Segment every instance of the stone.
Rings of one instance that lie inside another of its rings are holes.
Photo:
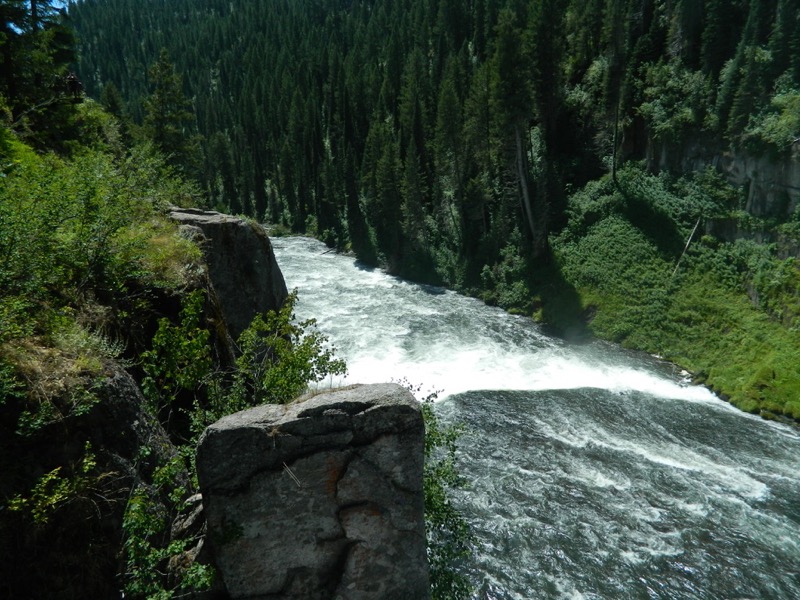
[[[270,241],[263,227],[252,221],[212,211],[184,208],[173,208],[169,216],[180,225],[185,235],[199,244],[202,249],[208,269],[208,274],[217,302],[221,309],[228,333],[233,340],[237,340],[256,315],[281,308],[288,294],[285,282],[274,255]]]
[[[198,474],[208,527],[208,543],[231,598],[269,599],[424,599],[430,596],[423,509],[424,426],[419,405],[408,391],[394,383],[345,388],[288,405],[265,405],[225,417],[208,428],[199,442],[197,457]]]

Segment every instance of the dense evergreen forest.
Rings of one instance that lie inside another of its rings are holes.
[[[391,272],[423,281],[440,282],[542,320],[567,337],[582,338],[591,333],[674,359],[746,410],[800,417],[800,373],[790,358],[797,346],[799,220],[790,193],[759,211],[748,210],[747,189],[717,170],[721,157],[759,157],[773,165],[793,164],[800,127],[800,2],[796,0],[468,0],[238,0],[85,0],[69,4],[69,16],[80,37],[78,69],[85,88],[136,130],[140,125],[156,139],[175,167],[197,180],[211,205],[319,237]],[[156,103],[168,80],[173,102]]]
[[[523,253],[545,254],[548,234],[564,226],[565,186],[578,187],[625,160],[653,157],[656,148],[679,153],[683,143],[708,141],[712,153],[728,145],[763,144],[777,152],[786,151],[793,139],[750,116],[779,114],[791,101],[785,94],[800,84],[800,33],[797,2],[606,0],[582,1],[316,0],[266,2],[89,0],[70,6],[70,15],[81,37],[80,72],[90,94],[99,97],[110,83],[119,89],[134,120],[143,120],[151,82],[147,69],[165,47],[194,106],[197,121],[184,127],[203,136],[202,165],[192,164],[214,204],[288,226],[294,231],[313,231],[339,247],[349,244],[366,260],[379,255],[393,271],[422,278],[439,277],[453,285],[479,286],[481,269],[498,261],[509,239],[518,232]]]

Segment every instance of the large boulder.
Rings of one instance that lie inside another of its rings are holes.
[[[231,598],[258,599],[424,599],[430,597],[424,523],[422,482],[424,443],[424,427],[419,405],[408,391],[394,383],[355,387],[323,394],[287,406],[265,405],[223,418],[206,430],[198,446],[197,468],[214,557]]]
[[[263,227],[254,222],[217,212],[186,208],[173,208],[169,216],[181,225],[185,233],[194,238],[202,248],[216,301],[221,310],[230,337],[235,341],[256,315],[282,307],[287,295],[287,287],[274,255],[270,241]]]

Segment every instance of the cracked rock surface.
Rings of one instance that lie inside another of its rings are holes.
[[[225,417],[207,429],[198,446],[197,464],[210,541],[219,568],[231,598],[266,599],[424,599],[429,597],[422,487],[424,428],[419,404],[407,390],[393,383],[353,387],[320,395],[286,406],[266,405]]]

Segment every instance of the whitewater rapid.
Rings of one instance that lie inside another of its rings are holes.
[[[444,421],[466,425],[459,452],[459,467],[468,485],[455,496],[478,540],[474,558],[461,567],[475,583],[474,598],[800,598],[800,437],[795,429],[742,414],[704,388],[687,384],[685,377],[667,362],[598,342],[573,347],[543,334],[530,319],[511,315],[446,290],[409,283],[330,252],[321,243],[300,237],[272,240],[289,289],[299,289],[298,318],[314,318],[349,365],[346,380],[321,382],[320,386],[403,380],[440,392],[436,410]]]

